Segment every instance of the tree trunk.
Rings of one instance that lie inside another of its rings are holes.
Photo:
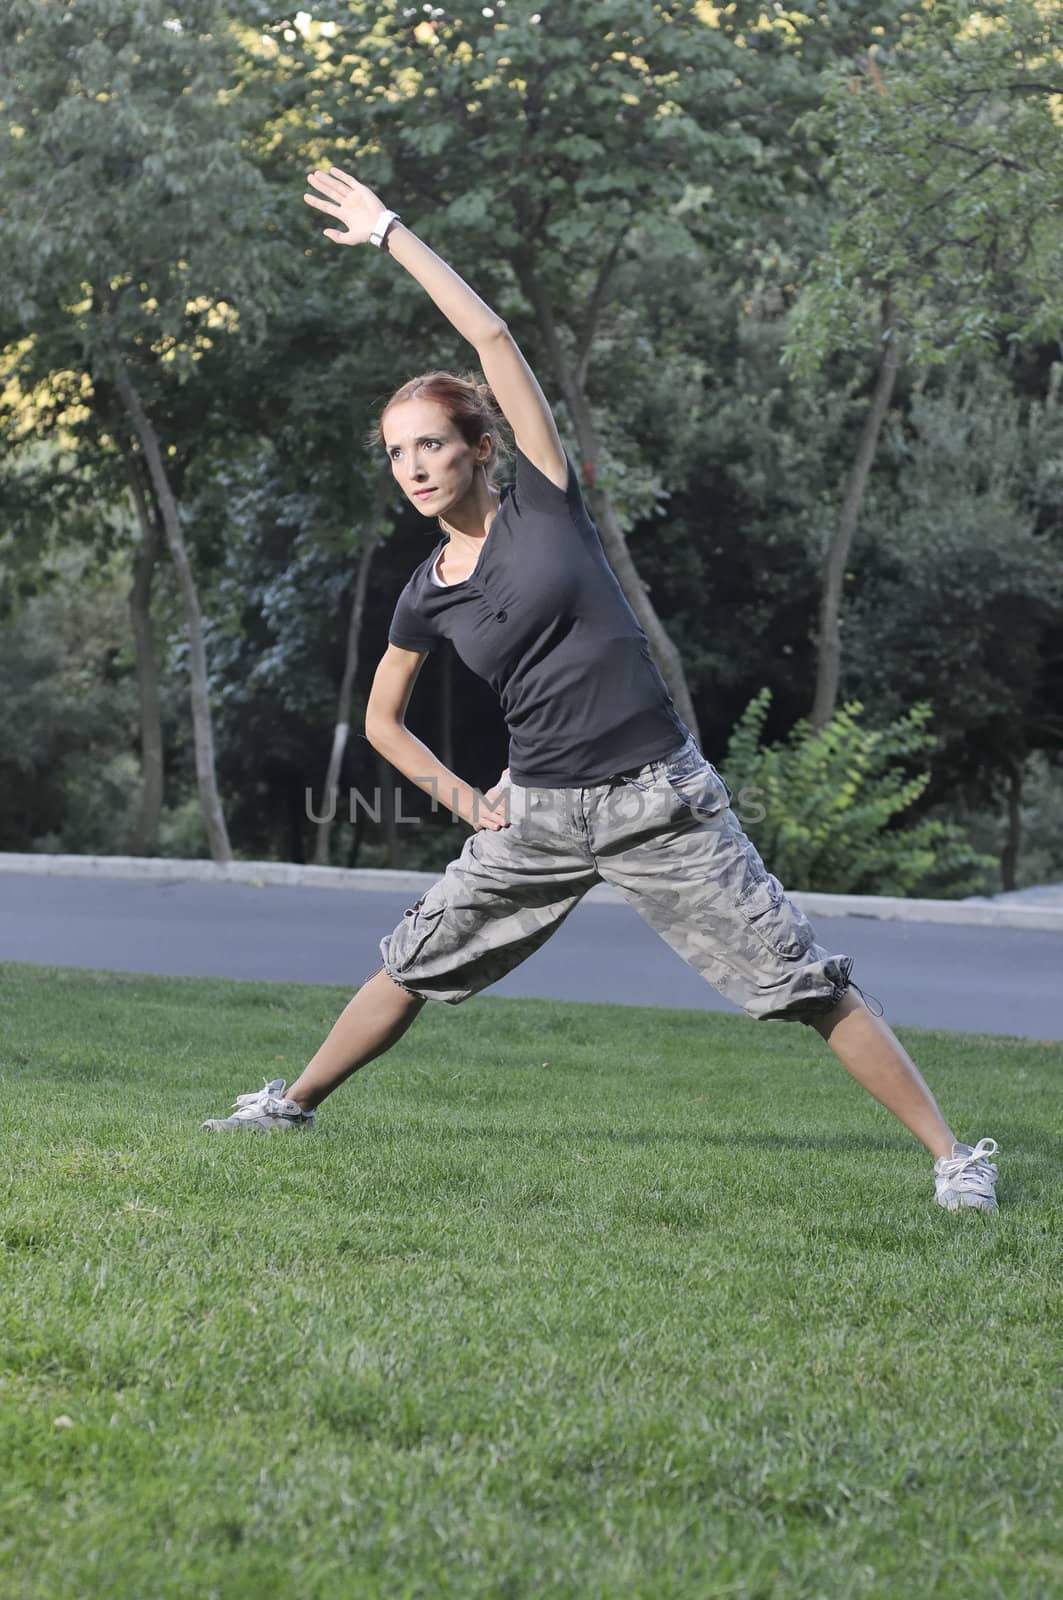
[[[330,857],[330,840],[336,809],[335,797],[348,740],[353,689],[359,658],[361,633],[369,575],[378,536],[375,530],[367,536],[359,559],[350,616],[347,629],[344,666],[338,695],[332,745],[326,773],[324,790],[317,828],[313,861],[315,865],[328,865]]]
[[[574,425],[583,466],[584,483],[606,554],[627,599],[650,644],[650,648],[680,717],[696,738],[698,730],[692,699],[679,652],[656,612],[647,587],[638,574],[609,492],[593,486],[601,449],[582,378],[587,366],[587,345],[577,368],[568,362],[561,344],[551,305],[538,278],[525,262],[518,259],[512,263],[520,284],[539,323],[556,380],[563,395]]]
[[[1017,873],[1022,843],[1022,808],[1024,769],[1024,761],[1016,759],[1010,764],[1008,795],[1008,831],[1005,845],[1001,858],[1001,871],[1002,887],[1004,891],[1014,891],[1017,886]]]
[[[177,570],[189,637],[189,678],[197,782],[211,857],[215,862],[224,863],[233,859],[216,781],[214,742],[209,697],[207,662],[198,592],[180,524],[178,508],[164,465],[158,436],[124,364],[115,360],[115,382],[143,452],[168,543]]]
[[[139,695],[142,784],[140,811],[128,845],[129,853],[135,856],[154,856],[158,854],[158,835],[163,793],[163,754],[156,640],[151,608],[151,594],[154,572],[160,549],[159,525],[151,510],[137,466],[124,442],[120,442],[140,533],[140,542],[134,561],[133,581],[128,596]]]
[[[883,308],[883,350],[872,398],[848,480],[838,520],[825,563],[819,617],[815,693],[810,719],[814,727],[821,728],[829,722],[836,709],[841,670],[841,640],[840,617],[846,567],[882,425],[892,396],[900,360],[900,346],[888,299]]]

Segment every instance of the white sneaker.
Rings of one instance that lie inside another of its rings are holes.
[[[998,1208],[995,1196],[997,1167],[987,1159],[998,1151],[996,1140],[986,1138],[978,1141],[975,1147],[956,1142],[953,1146],[952,1156],[940,1158],[934,1165],[935,1186],[937,1203],[951,1211],[966,1207],[994,1213]]]
[[[285,1081],[279,1078],[269,1082],[259,1091],[238,1096],[234,1104],[234,1113],[227,1118],[206,1120],[201,1125],[202,1130],[213,1131],[223,1130],[269,1132],[311,1128],[315,1122],[315,1113],[303,1111],[295,1102],[284,1098]]]

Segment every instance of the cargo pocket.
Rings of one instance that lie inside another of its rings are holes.
[[[403,914],[402,935],[399,945],[401,961],[397,970],[406,971],[415,963],[427,943],[438,930],[446,907],[444,903],[429,904],[433,894],[431,890]]]
[[[814,942],[814,929],[806,916],[786,897],[781,884],[774,875],[767,873],[762,877],[755,877],[739,895],[737,908],[752,930],[771,951],[787,959],[798,959],[806,953]]]
[[[726,782],[711,764],[696,752],[697,760],[685,757],[665,767],[663,776],[673,793],[700,818],[710,818],[720,814],[731,802],[732,792]]]

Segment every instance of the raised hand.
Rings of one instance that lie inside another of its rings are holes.
[[[386,208],[375,193],[350,175],[333,166],[326,173],[318,171],[308,174],[308,181],[320,194],[303,193],[305,203],[344,223],[344,229],[327,228],[323,231],[326,238],[345,245],[354,245],[368,242],[380,213]]]

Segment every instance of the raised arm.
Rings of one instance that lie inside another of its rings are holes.
[[[554,419],[539,383],[504,322],[447,263],[401,222],[394,222],[386,234],[386,250],[414,277],[462,337],[475,347],[485,377],[522,453],[559,488],[567,487],[568,467]],[[369,188],[334,166],[327,172],[310,172],[307,180],[318,193],[304,193],[304,201],[344,225],[323,230],[326,237],[342,245],[366,244],[385,206]]]

